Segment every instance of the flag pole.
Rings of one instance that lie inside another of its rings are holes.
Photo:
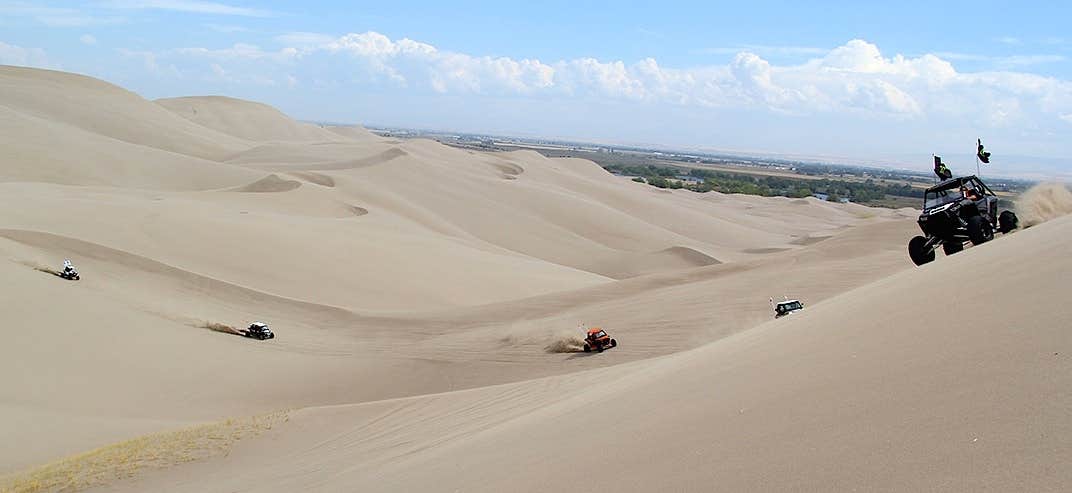
[[[977,168],[977,175],[975,175],[981,178],[980,165],[980,161],[979,156],[978,147],[977,147],[975,155],[975,159]],[[980,139],[982,138],[978,139],[977,138],[977,143],[982,140]]]

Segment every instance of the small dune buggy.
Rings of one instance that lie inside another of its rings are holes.
[[[612,338],[601,328],[592,328],[588,330],[583,347],[584,352],[590,352],[594,350],[598,352],[602,352],[608,348],[613,348],[617,346],[616,340]]]
[[[56,274],[61,278],[69,280],[79,280],[80,276],[76,269],[74,268],[72,263],[69,259],[65,259],[63,263],[63,270]]]
[[[274,339],[274,334],[268,326],[269,325],[259,322],[254,322],[246,329],[242,331],[239,331],[243,336],[260,340],[270,339]]]

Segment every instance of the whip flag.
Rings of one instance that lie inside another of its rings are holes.
[[[981,143],[981,139],[977,139],[977,158],[983,163],[989,163],[989,158],[990,160],[991,153],[985,150],[983,144]]]
[[[940,156],[934,156],[934,172],[940,179],[944,180],[952,178],[952,173],[947,166],[943,163]]]

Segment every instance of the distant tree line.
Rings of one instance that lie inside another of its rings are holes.
[[[912,187],[909,183],[893,184],[880,184],[871,179],[863,181],[852,181],[825,179],[802,179],[780,176],[742,174],[723,171],[693,168],[689,169],[652,165],[630,165],[610,164],[603,167],[616,174],[635,176],[634,181],[643,182],[659,188],[676,189],[686,189],[702,193],[710,191],[765,196],[783,196],[797,198],[809,197],[817,193],[826,194],[831,202],[846,198],[854,202],[865,203],[884,199],[888,195],[916,198],[921,197],[921,191]]]

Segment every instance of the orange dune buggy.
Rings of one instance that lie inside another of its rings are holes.
[[[603,352],[604,349],[616,347],[617,343],[615,339],[611,338],[603,329],[597,327],[588,329],[583,348],[584,352],[591,352],[593,349],[599,352]]]

